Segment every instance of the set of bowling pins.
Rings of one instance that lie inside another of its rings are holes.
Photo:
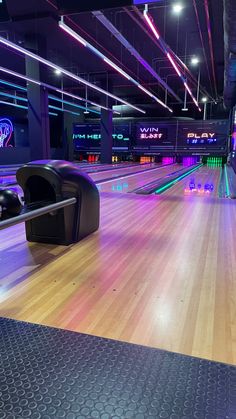
[[[112,162],[118,162],[119,160],[118,161],[118,156],[112,156]]]
[[[207,166],[210,167],[221,167],[222,165],[222,157],[209,157],[211,158],[207,158]]]
[[[99,155],[88,155],[88,162],[94,162],[92,163],[97,162],[98,162],[99,158]]]
[[[155,162],[155,157],[153,156],[141,156],[140,159],[140,163],[150,163]]]

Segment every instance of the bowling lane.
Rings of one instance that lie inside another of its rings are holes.
[[[112,170],[107,170],[103,172],[99,172],[95,173],[88,172],[89,176],[96,182],[100,180],[115,178],[121,177],[121,176],[138,172],[143,173],[145,170],[152,169],[162,166],[161,162],[160,164],[151,163],[149,164],[144,164],[134,165],[127,167],[119,168],[121,167],[110,169]]]
[[[97,185],[100,192],[130,192],[135,189],[145,185],[146,184],[162,177],[177,170],[182,168],[182,166],[178,164],[170,164],[172,165],[162,166],[156,167],[156,169],[146,172],[141,172],[122,179],[114,180],[109,181],[102,184]]]
[[[212,167],[203,166],[185,178],[178,182],[173,186],[165,191],[162,195],[167,196],[187,196],[214,197],[218,197],[218,192],[222,170],[220,167],[210,168]]]
[[[156,167],[154,163],[147,164],[131,163],[127,163],[105,164],[93,164],[85,163],[77,164],[80,169],[85,172],[89,174],[102,173],[102,174],[94,177],[97,179],[101,179],[108,178],[110,179],[114,173],[117,173],[117,177],[126,173],[135,172],[140,170],[141,171],[148,169],[152,167]],[[0,172],[0,187],[3,187],[8,184],[12,183],[16,183],[16,179],[15,175],[6,175]],[[122,171],[121,173],[120,175],[120,171]]]

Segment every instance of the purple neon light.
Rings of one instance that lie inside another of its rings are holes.
[[[11,139],[13,132],[13,127],[12,123],[9,119],[5,118],[1,118],[3,119],[0,119],[0,148],[4,147],[8,147],[9,142]]]
[[[184,77],[181,73],[173,58],[168,51],[164,44],[165,43],[161,41],[161,38],[152,20],[149,16],[147,11],[145,8],[144,13],[144,17],[155,36],[159,42],[160,42],[165,54],[175,70],[177,74],[181,79],[182,80],[185,87],[188,92],[193,100],[194,103],[197,107],[200,112],[201,110],[201,108],[199,106],[197,101],[193,95]]]
[[[146,113],[145,111],[116,96],[105,90],[100,88],[97,86],[72,73],[57,65],[25,49],[15,44],[8,40],[1,37],[0,38],[0,43],[1,43],[35,60],[40,62],[45,65],[55,70],[57,70],[68,77],[80,83],[84,84],[94,90],[95,90],[124,104],[144,114]]]

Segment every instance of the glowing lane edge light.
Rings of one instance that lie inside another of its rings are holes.
[[[167,47],[164,47],[164,51],[168,59],[172,65],[178,75],[184,82],[184,85],[193,100],[199,111],[201,111],[201,109],[198,105],[198,104],[191,91],[189,87],[185,81],[184,80],[184,78],[175,62],[166,48]],[[146,9],[145,9],[143,13],[144,17],[155,36],[156,36],[157,40],[160,40],[160,36],[151,19],[148,15],[148,13]]]
[[[28,82],[39,85],[48,89],[51,90],[55,91],[67,96],[71,97],[80,101],[86,101],[86,99],[72,94],[61,89],[58,89],[52,86],[47,84],[28,77],[21,74],[5,68],[0,66],[0,70],[4,73],[9,74],[13,76]],[[111,110],[112,112],[120,114],[119,112],[113,111],[113,110],[109,108],[96,103],[89,100],[87,100],[87,102],[95,106],[105,110]]]
[[[4,38],[0,37],[0,43],[1,43],[27,56],[55,70],[59,70],[63,74],[68,77],[72,79],[89,87],[90,88],[99,92],[118,101],[140,112],[141,113],[146,114],[146,111],[143,110],[137,107],[105,90],[100,88],[97,86],[72,73],[48,60],[47,60],[40,56],[31,52],[28,50],[19,46],[8,40]],[[39,81],[38,84],[40,84]]]
[[[12,122],[8,119],[7,118],[4,118],[0,119],[0,148],[4,147],[8,147],[9,142],[11,139],[13,132],[13,126]]]
[[[74,38],[80,42],[83,41],[84,46],[85,46],[114,69],[118,72],[124,77],[130,81],[135,85],[139,87],[140,86],[139,82],[134,79],[130,76],[112,61],[109,59],[102,53],[96,48],[71,29],[71,28],[64,23],[63,16],[59,22],[59,27],[64,30]],[[159,104],[167,109],[171,112],[174,112],[159,99],[149,91],[147,89],[143,88],[142,90],[149,96],[156,100]]]

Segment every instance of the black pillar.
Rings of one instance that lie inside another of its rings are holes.
[[[101,163],[112,163],[112,154],[113,136],[112,138],[113,131],[113,127],[112,118],[113,114],[112,111],[102,109],[101,112]]]
[[[64,113],[63,124],[63,144],[65,159],[69,161],[73,161],[74,159],[74,150],[73,131],[73,127],[74,123],[83,121],[83,117],[80,117],[72,114],[66,113]]]
[[[29,140],[31,160],[44,159],[50,159],[50,132],[48,108],[48,94],[47,89],[33,83],[28,83],[27,89],[28,105],[28,124]],[[25,57],[26,72],[26,76],[40,81],[40,64],[35,60],[29,57]],[[34,51],[38,52],[37,43],[35,40],[34,45]],[[32,40],[29,44],[32,50]]]

